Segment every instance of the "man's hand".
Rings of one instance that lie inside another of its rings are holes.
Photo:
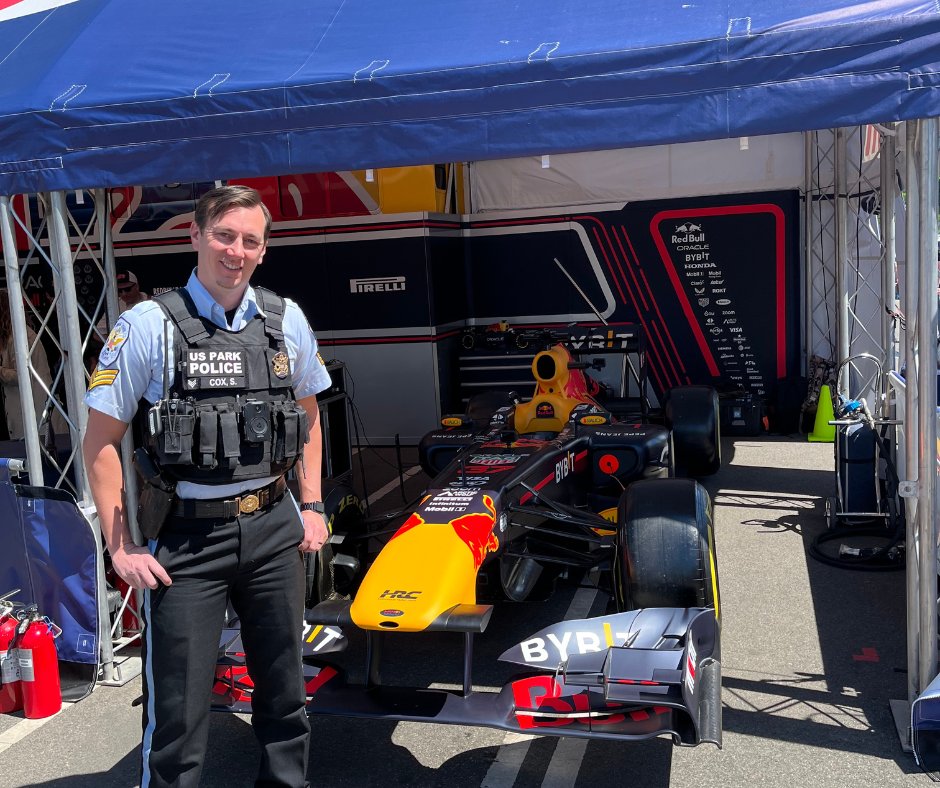
[[[159,583],[168,586],[172,584],[170,577],[162,566],[153,556],[147,548],[131,544],[123,545],[111,554],[112,565],[116,573],[130,586],[136,589],[148,588],[152,590],[157,588]]]
[[[304,510],[301,514],[304,526],[304,538],[299,547],[300,551],[305,552],[316,552],[320,550],[326,542],[329,534],[324,518],[321,514],[312,511]]]

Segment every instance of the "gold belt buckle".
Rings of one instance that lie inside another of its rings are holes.
[[[242,514],[251,514],[259,508],[260,504],[259,498],[255,493],[239,497],[239,512]]]

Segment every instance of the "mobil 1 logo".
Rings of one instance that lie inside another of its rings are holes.
[[[184,389],[189,390],[214,389],[240,387],[246,387],[246,375],[245,350],[201,350],[187,349],[184,361]]]

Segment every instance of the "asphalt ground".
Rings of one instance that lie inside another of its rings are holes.
[[[715,502],[717,550],[722,601],[723,747],[678,748],[663,738],[633,744],[513,735],[491,729],[313,717],[309,779],[313,786],[479,786],[487,788],[645,786],[777,787],[910,786],[933,782],[902,749],[888,702],[906,696],[904,572],[849,571],[816,561],[806,551],[813,538],[825,529],[823,501],[835,491],[832,444],[808,444],[803,437],[724,440],[723,470],[704,482]],[[91,696],[47,720],[25,721],[20,714],[0,715],[0,787],[39,786],[82,788],[137,785],[140,733],[139,678],[119,688],[99,686]],[[494,686],[502,680],[494,654],[557,619],[602,613],[608,604],[604,595],[570,585],[561,587],[550,602],[499,606],[484,637],[478,639],[476,685]],[[252,785],[257,749],[246,716],[214,713],[202,785],[212,787]],[[404,638],[385,654],[400,683],[460,681],[460,646],[442,634]],[[362,451],[373,512],[395,508],[421,488],[425,477],[414,469],[414,449],[403,451],[405,492],[399,492],[394,450]]]

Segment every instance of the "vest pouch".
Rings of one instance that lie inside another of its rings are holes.
[[[195,428],[195,410],[192,403],[179,399],[172,399],[165,402],[161,412],[162,433],[157,439],[161,446],[160,459],[163,464],[192,464],[193,437]]]
[[[239,429],[237,415],[234,410],[225,405],[217,406],[219,425],[219,431],[221,438],[221,466],[231,468],[237,466],[241,453],[241,437]]]
[[[198,437],[195,447],[196,451],[194,458],[197,465],[204,468],[216,468],[218,464],[217,456],[219,443],[218,437],[219,433],[219,416],[215,407],[211,405],[196,406]]]
[[[305,445],[309,439],[309,430],[310,428],[308,416],[306,410],[299,406],[295,406],[298,416],[298,432],[297,455],[302,454]]]
[[[277,407],[275,414],[275,438],[273,458],[274,462],[280,462],[293,459],[302,454],[303,448],[308,438],[309,426],[306,411],[292,402],[286,402]]]
[[[280,463],[296,455],[295,448],[297,424],[290,403],[281,403],[276,406],[274,413],[275,438],[272,450],[272,460],[276,463]],[[290,443],[293,438],[294,444]]]

